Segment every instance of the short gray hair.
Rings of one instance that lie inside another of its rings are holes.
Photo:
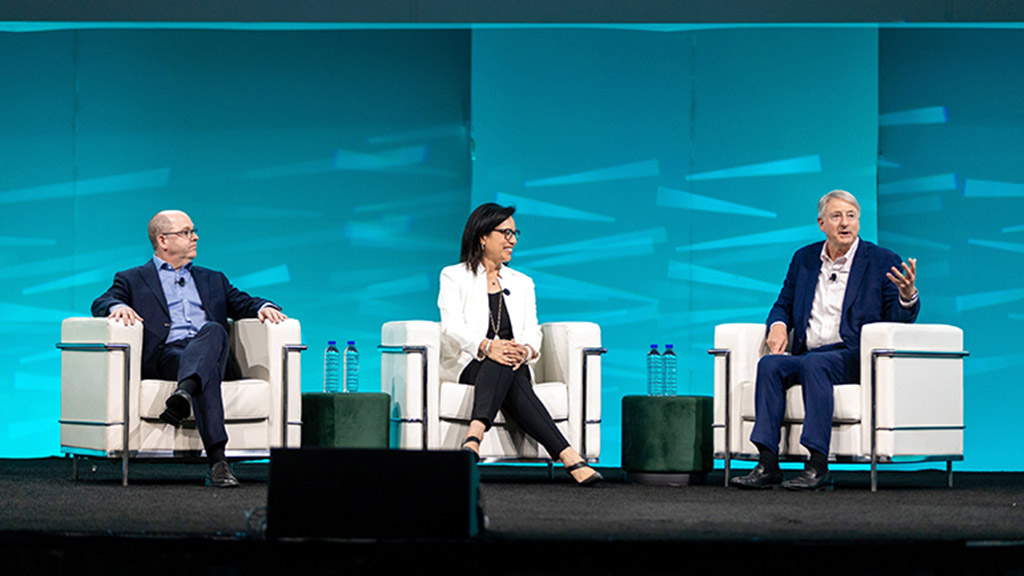
[[[818,204],[818,217],[824,219],[825,209],[828,202],[833,199],[837,199],[842,200],[851,204],[856,208],[858,213],[860,213],[861,209],[858,201],[852,194],[844,190],[837,189],[827,193],[820,198]]]

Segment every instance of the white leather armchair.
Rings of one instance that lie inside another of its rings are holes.
[[[191,417],[177,428],[158,420],[166,399],[177,386],[173,381],[141,379],[142,323],[129,326],[104,318],[67,318],[62,325],[61,344],[61,451],[74,457],[75,475],[79,457],[121,458],[122,462],[122,484],[127,484],[128,458],[199,456],[204,448]],[[226,426],[229,438],[225,453],[231,458],[268,457],[271,447],[299,447],[301,434],[300,351],[306,348],[301,343],[300,323],[293,318],[276,324],[247,319],[230,324],[230,342],[244,379],[222,382]]]
[[[949,325],[876,323],[863,326],[861,337],[861,381],[836,385],[830,460],[841,462],[871,462],[871,491],[877,490],[877,463],[943,461],[947,462],[947,482],[952,487],[952,462],[963,460],[963,358],[969,354],[963,350],[963,330]],[[749,441],[755,418],[754,394],[758,360],[768,352],[765,343],[766,330],[764,324],[723,324],[715,328],[715,348],[708,352],[715,355],[714,380],[714,442],[715,458],[724,458],[727,484],[731,459],[758,460],[757,448]],[[798,443],[802,431],[803,407],[801,387],[797,385],[788,390],[780,444],[780,459],[805,460],[810,454]]]
[[[457,450],[468,429],[473,400],[473,387],[453,382],[441,382],[438,370],[441,332],[439,323],[426,321],[387,322],[382,328],[381,389],[392,397],[391,442],[393,447],[403,449]],[[597,462],[600,454],[601,390],[600,355],[606,351],[601,346],[599,325],[583,322],[541,324],[543,336],[540,358],[533,368],[536,393],[570,444],[588,461]],[[484,460],[540,460],[553,458],[533,439],[528,437],[512,423],[506,421],[500,411],[492,428],[484,438],[479,453]]]

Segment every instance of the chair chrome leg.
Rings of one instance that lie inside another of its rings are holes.
[[[947,487],[951,489],[953,488],[953,477],[952,460],[947,460],[946,466],[947,476]]]
[[[72,479],[77,482],[78,478],[78,471],[79,457],[77,454],[72,456],[73,463],[72,468]]]

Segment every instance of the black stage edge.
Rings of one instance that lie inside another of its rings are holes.
[[[467,571],[476,565],[496,574],[654,574],[725,571],[758,571],[762,563],[774,572],[804,573],[817,567],[830,574],[1024,574],[1024,473],[957,473],[955,488],[946,489],[944,471],[881,472],[879,493],[870,493],[867,472],[836,472],[836,490],[828,493],[745,492],[722,487],[722,472],[711,473],[706,485],[676,487],[627,485],[621,470],[601,469],[608,481],[594,489],[580,489],[559,469],[550,481],[545,467],[480,466],[480,498],[490,524],[476,538],[271,538],[263,531],[270,473],[267,461],[234,465],[243,487],[231,491],[202,488],[205,466],[198,464],[142,463],[132,466],[130,486],[121,488],[118,463],[101,461],[81,466],[79,482],[70,480],[71,464],[66,458],[0,461],[0,574],[231,574],[281,572],[285,574],[431,572],[436,569]]]
[[[471,538],[479,533],[478,510],[479,472],[469,451],[417,451],[313,448],[309,449],[274,449],[271,454],[267,502],[267,536],[272,539],[295,537],[375,538]]]

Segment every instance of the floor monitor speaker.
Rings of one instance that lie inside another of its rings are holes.
[[[479,473],[470,453],[466,451],[422,451],[313,448],[272,450],[268,485],[267,534],[271,537],[403,538],[465,538],[475,536],[481,528],[479,505]]]

